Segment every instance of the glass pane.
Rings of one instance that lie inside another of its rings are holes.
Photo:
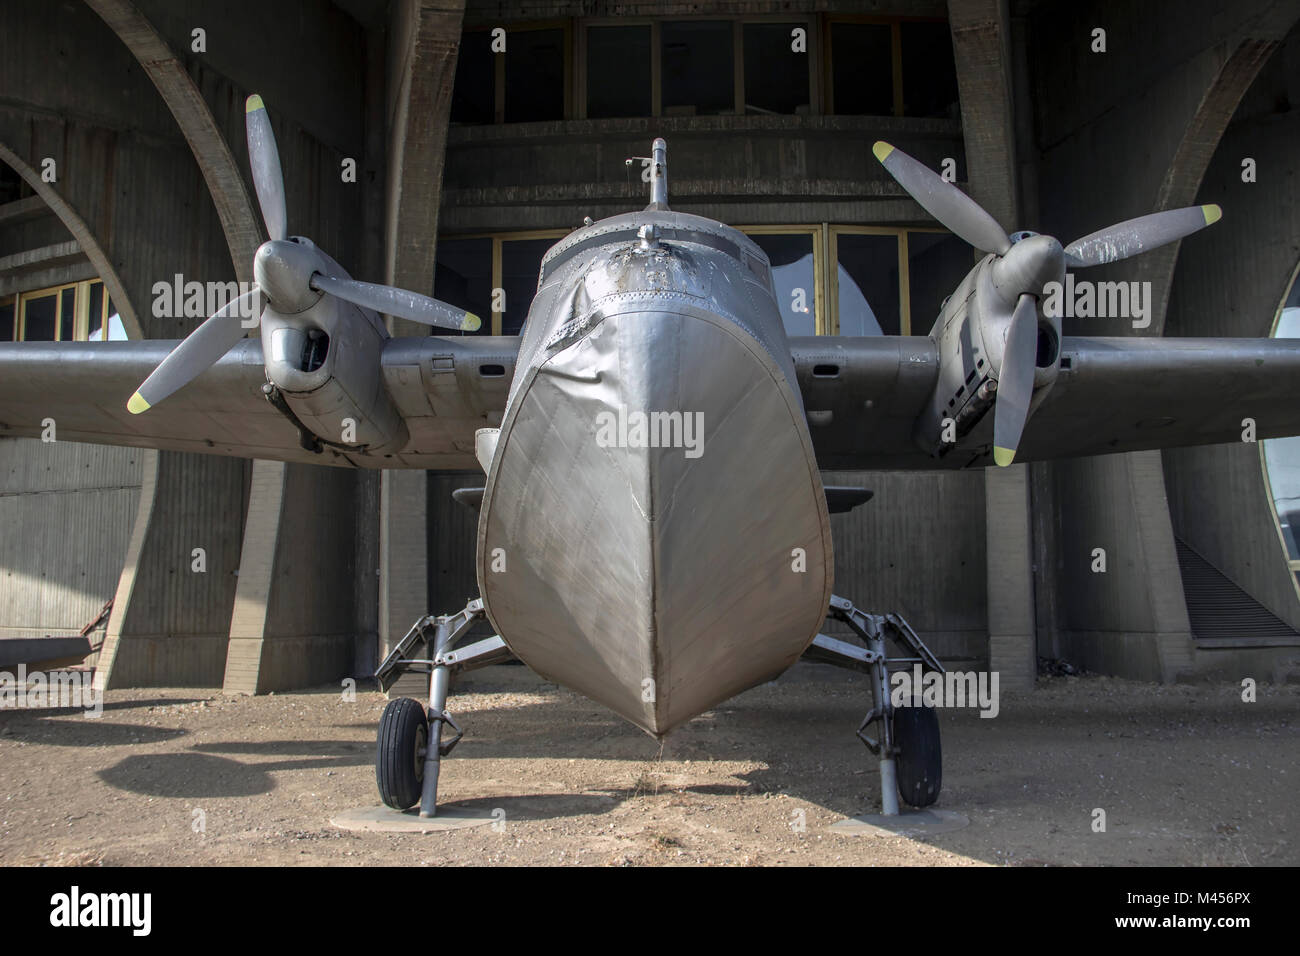
[[[975,264],[974,254],[969,246],[953,235],[946,233],[908,232],[911,335],[927,335],[933,327],[943,302],[956,288]]]
[[[13,341],[16,333],[16,305],[13,301],[0,305],[0,341]]]
[[[743,29],[745,113],[776,113],[783,114],[806,113],[809,109],[809,53],[792,50],[792,31],[796,28],[807,30],[807,25],[799,23],[775,24],[744,24]]]
[[[502,334],[509,335],[519,334],[524,324],[528,311],[536,292],[541,264],[544,255],[558,239],[538,239],[503,241],[502,246],[502,286],[504,290],[506,310],[502,319]]]
[[[815,292],[817,279],[815,269],[814,236],[806,234],[758,234],[749,236],[769,257],[777,306],[781,312],[788,336],[808,336],[816,334]]]
[[[59,322],[59,340],[64,341],[72,341],[75,337],[76,292],[75,287],[66,289],[61,292],[61,300]]]
[[[1263,452],[1275,508],[1289,560],[1300,560],[1300,436],[1263,441]],[[1295,282],[1290,290],[1273,335],[1279,338],[1300,338],[1300,282]]]
[[[832,23],[831,28],[833,105],[835,113],[843,115],[893,115],[891,29],[888,24]]]
[[[55,334],[58,295],[51,294],[42,297],[26,299],[25,310],[24,339],[28,341],[54,341]]]
[[[960,118],[957,79],[949,25],[941,21],[903,21],[901,25],[901,65],[905,116]]]
[[[1265,440],[1262,444],[1276,511],[1289,560],[1300,560],[1300,437]]]
[[[463,32],[458,56],[450,118],[452,123],[475,124],[487,124],[494,122],[495,108],[494,79],[494,55],[490,50],[491,38],[489,31]]]
[[[838,270],[838,312],[839,334],[848,336],[885,335],[900,335],[900,312],[897,238],[890,235],[839,234],[837,238]]]
[[[651,66],[651,29],[649,25],[625,27],[611,26],[590,27],[587,33],[587,117],[592,118],[623,117],[649,117],[652,111]]]
[[[505,121],[513,123],[564,119],[564,29],[543,30],[515,30],[508,34],[505,70]]]
[[[88,310],[88,339],[92,341],[103,339],[103,321],[104,287],[102,282],[94,282],[89,285],[88,294],[89,303]]]
[[[128,337],[125,331],[124,326],[117,312],[113,310],[111,300],[109,306],[110,315],[108,320],[109,328],[109,341],[126,341]]]
[[[662,62],[662,107],[665,115],[701,115],[733,113],[735,109],[733,27],[729,21],[664,22],[661,28]]]
[[[439,299],[478,315],[483,324],[478,332],[461,334],[491,334],[492,264],[492,240],[487,238],[477,239],[439,239],[436,249],[435,276],[433,294]],[[437,330],[438,335],[456,334],[448,330]]]

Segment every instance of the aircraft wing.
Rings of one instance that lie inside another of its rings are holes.
[[[1015,460],[1030,461],[1172,447],[1242,441],[1243,419],[1254,419],[1257,439],[1300,435],[1300,340],[1198,338],[1064,337],[1060,375],[1027,421]],[[819,464],[828,469],[951,469],[992,465],[991,411],[946,456],[933,457],[913,443],[913,427],[918,415],[931,403],[939,376],[939,353],[933,340],[922,336],[847,338],[824,336],[791,339],[793,359]]]
[[[142,415],[132,415],[125,404],[137,387],[178,343],[171,341],[0,343],[0,437],[41,437],[52,419],[55,439],[348,467],[416,468],[437,470],[478,468],[474,453],[474,431],[499,424],[518,350],[518,337],[428,337],[389,339],[383,353],[383,379],[409,430],[412,439],[402,454],[375,460],[327,447],[317,454],[302,447],[297,427],[268,401],[261,389],[266,381],[260,339],[245,339],[187,386]]]

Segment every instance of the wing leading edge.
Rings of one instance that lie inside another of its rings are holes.
[[[1253,419],[1257,439],[1300,435],[1300,340],[1278,339],[1063,337],[1060,370],[1054,385],[1035,401],[1015,461],[1033,461],[1170,447],[1241,442],[1245,419]],[[803,337],[791,340],[793,357],[819,465],[833,469],[952,469],[992,465],[992,414],[986,414],[948,453],[934,458],[913,441],[913,424],[932,400],[939,377],[940,354],[930,338],[889,336],[862,338]]]
[[[131,415],[126,406],[133,391],[178,343],[160,340],[96,343],[0,343],[0,437],[41,437],[52,419],[56,439],[346,467],[442,469],[475,469],[474,431],[500,422],[519,341],[512,337],[427,337],[389,339],[382,357],[384,383],[407,424],[411,439],[399,454],[376,456],[326,446],[318,453],[303,448],[298,429],[262,392],[266,379],[260,340],[246,339],[180,391],[144,415]]]

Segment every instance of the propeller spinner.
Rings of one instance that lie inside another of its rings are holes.
[[[446,303],[413,292],[327,274],[336,266],[307,240],[287,237],[286,201],[280,160],[269,116],[261,97],[255,94],[246,100],[246,125],[250,163],[258,201],[269,238],[258,250],[253,269],[257,280],[252,290],[233,300],[206,320],[171,352],[130,398],[127,408],[132,414],[140,414],[163,400],[221,359],[245,335],[244,316],[260,316],[266,303],[288,320],[312,306],[324,295],[330,295],[360,307],[404,318],[426,325],[462,331],[478,331],[482,321],[475,315]]]
[[[894,179],[936,220],[976,249],[1000,257],[994,265],[994,280],[1010,302],[1016,302],[1007,330],[994,407],[994,460],[999,467],[1012,464],[1026,422],[1033,393],[1037,346],[1037,299],[1060,262],[1077,269],[1118,261],[1181,239],[1220,219],[1220,207],[1212,204],[1162,211],[1113,225],[1061,247],[1055,238],[1032,235],[1015,244],[993,217],[976,202],[919,161],[887,143],[876,142],[872,152]]]

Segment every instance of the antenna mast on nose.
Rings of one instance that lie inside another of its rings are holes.
[[[655,138],[652,147],[651,181],[651,202],[647,209],[662,210],[667,210],[667,165],[666,154],[667,150],[666,141],[662,138]]]

